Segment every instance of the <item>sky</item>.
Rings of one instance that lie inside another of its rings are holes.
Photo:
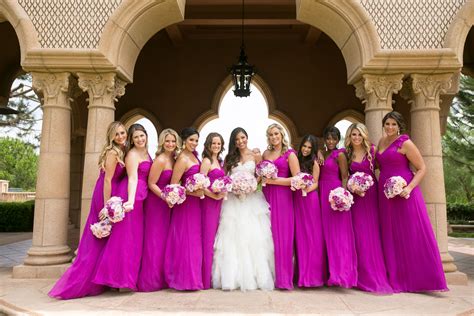
[[[251,85],[251,93],[250,97],[244,98],[235,97],[231,88],[226,94],[222,101],[217,118],[204,125],[200,132],[199,144],[197,149],[198,153],[202,153],[204,141],[209,133],[214,132],[218,132],[223,136],[225,144],[225,149],[227,150],[231,131],[236,127],[243,127],[247,132],[249,137],[248,144],[248,148],[258,148],[263,152],[267,148],[266,134],[266,130],[269,125],[273,123],[278,123],[274,120],[268,118],[268,107],[264,97],[258,89],[253,85]],[[143,125],[147,131],[149,136],[149,144],[148,148],[151,156],[153,157],[157,147],[157,136],[156,131],[151,121],[145,118],[136,122]],[[346,129],[352,123],[346,120],[342,120],[335,125],[341,130],[341,135],[345,135]],[[288,139],[290,143],[292,139]],[[227,154],[224,151],[223,155]],[[287,138],[289,134],[287,131]]]

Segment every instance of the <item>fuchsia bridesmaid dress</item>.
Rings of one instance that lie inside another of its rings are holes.
[[[324,164],[321,168],[321,172],[319,182],[319,190],[323,224],[323,228],[327,251],[328,261],[329,279],[327,283],[330,286],[338,286],[346,288],[356,287],[357,283],[357,257],[353,229],[352,224],[351,211],[335,211],[330,207],[329,198],[330,191],[342,185],[337,158],[339,154],[344,149],[334,149],[326,159]]]
[[[323,231],[320,203],[317,190],[307,193],[307,196],[303,196],[301,190],[298,190],[293,194],[295,215],[295,234],[296,254],[298,270],[298,287],[316,287],[323,286],[327,280],[327,257]]]
[[[202,246],[201,223],[201,202],[199,197],[188,195],[183,203],[172,208],[172,213],[165,254],[165,277],[169,287],[178,290],[199,290],[203,289],[202,274]],[[200,168],[200,164],[195,164],[186,171],[182,176],[181,183],[185,183],[186,179],[199,172]]]
[[[144,232],[143,253],[140,270],[138,278],[138,290],[145,292],[157,291],[167,287],[164,271],[164,266],[165,252],[171,214],[171,210],[165,201],[150,191],[147,198],[144,203],[144,216],[145,220],[144,227]],[[162,171],[156,185],[162,190],[166,185],[170,184],[172,174],[172,170],[168,169]]]
[[[104,248],[107,242],[109,237],[101,239],[96,238],[92,233],[89,226],[99,221],[99,213],[104,206],[103,192],[105,172],[101,169],[92,197],[90,210],[78,249],[78,254],[71,266],[56,283],[48,294],[51,297],[59,299],[70,299],[96,295],[100,294],[105,290],[104,286],[93,283],[92,279],[96,270],[100,255]],[[125,167],[118,163],[116,166],[112,181],[112,187],[111,196],[117,196],[120,182],[125,175]]]
[[[97,284],[104,285],[115,288],[126,288],[136,291],[138,275],[142,256],[144,228],[143,209],[143,205],[148,193],[147,179],[152,162],[151,160],[143,161],[138,165],[138,180],[134,206],[133,210],[127,213],[124,220],[113,225],[112,231],[106,246],[102,254],[93,282]],[[120,184],[120,196],[127,202],[128,177],[125,177]]]
[[[384,185],[386,180],[393,176],[402,176],[408,184],[413,178],[413,173],[409,167],[409,161],[405,155],[398,152],[405,141],[409,140],[408,135],[401,135],[381,153],[377,152],[376,156],[380,169],[380,174],[378,188],[380,220],[381,224],[382,242],[389,282],[395,292],[410,292],[443,291],[448,290],[438,247],[428,215],[426,206],[420,188],[416,187],[412,190],[408,199],[398,196],[387,200],[384,194]]]
[[[270,206],[271,222],[272,235],[274,242],[275,264],[275,287],[289,290],[293,289],[293,274],[294,270],[293,265],[294,226],[295,225],[293,199],[293,193],[289,186],[273,185],[268,184],[262,188],[266,199]],[[288,160],[289,155],[295,151],[290,149],[273,161],[278,169],[278,177],[287,178],[291,176]]]
[[[222,204],[222,200],[216,200],[206,196],[205,199],[201,200],[202,216],[202,234],[203,264],[202,268],[203,288],[207,289],[211,288],[212,274],[212,268],[214,249],[214,243],[219,223]],[[226,174],[222,168],[216,168],[209,171],[207,175],[210,179],[211,185],[217,179],[222,177]]]
[[[371,292],[382,293],[391,293],[393,292],[389,284],[387,276],[381,242],[378,205],[377,186],[376,178],[370,163],[366,155],[361,162],[352,161],[349,169],[351,174],[358,172],[363,172],[372,176],[375,182],[373,186],[368,189],[363,197],[353,193],[354,201],[351,210],[356,247],[358,264],[358,278],[357,287],[362,290]],[[371,152],[373,161],[372,163],[375,167],[375,149],[372,145]]]

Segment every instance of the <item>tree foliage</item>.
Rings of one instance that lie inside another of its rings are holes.
[[[5,133],[11,135],[15,135],[20,138],[27,140],[36,144],[39,143],[40,133],[40,124],[38,124],[42,119],[42,110],[39,98],[33,90],[32,85],[32,79],[30,74],[25,74],[18,77],[14,82],[11,89],[8,106],[19,111],[19,114],[11,115],[0,115],[0,130]]]
[[[448,202],[473,202],[474,182],[473,176],[474,172],[474,78],[467,76],[461,76],[460,85],[460,90],[454,100],[448,119],[446,132],[443,138],[443,150],[445,173],[445,179]]]
[[[38,160],[38,156],[34,146],[19,139],[4,137],[0,137],[0,179],[6,180],[10,181],[10,187],[22,188],[29,191],[34,190],[36,182],[36,177]]]

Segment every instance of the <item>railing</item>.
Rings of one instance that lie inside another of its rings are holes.
[[[22,202],[32,200],[36,199],[35,198],[35,192],[2,192],[4,193],[0,193],[0,201],[3,202]]]

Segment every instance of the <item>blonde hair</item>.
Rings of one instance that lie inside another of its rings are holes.
[[[368,130],[364,124],[360,123],[354,123],[349,126],[346,132],[344,143],[346,150],[348,159],[349,167],[353,159],[353,151],[354,151],[351,140],[351,134],[354,129],[357,129],[360,133],[363,139],[362,142],[362,146],[367,153],[367,157],[370,164],[370,168],[373,172],[374,168],[373,162],[374,158],[371,152],[371,142],[369,141]]]
[[[282,139],[282,153],[285,153],[289,148],[289,143],[286,137],[286,135],[285,131],[282,126],[276,123],[272,123],[274,124],[269,125],[266,131],[267,139],[267,145],[268,143],[267,149],[269,150],[273,150],[274,148],[270,141],[269,136],[270,131],[274,128],[277,128],[279,131],[281,135]]]
[[[172,129],[169,128],[165,129],[159,134],[158,141],[157,152],[156,150],[155,156],[157,156],[164,152],[164,146],[165,140],[168,135],[171,135],[175,137],[176,143],[175,155],[176,157],[179,153],[180,149],[182,146],[182,141],[180,137],[176,131]]]
[[[110,150],[116,153],[118,162],[122,165],[124,165],[124,158],[125,154],[118,144],[116,144],[114,140],[117,133],[118,128],[122,127],[126,131],[125,127],[122,123],[118,121],[113,121],[115,122],[110,123],[107,129],[105,145],[104,145],[99,157],[98,165],[100,169],[105,169],[106,156]]]

